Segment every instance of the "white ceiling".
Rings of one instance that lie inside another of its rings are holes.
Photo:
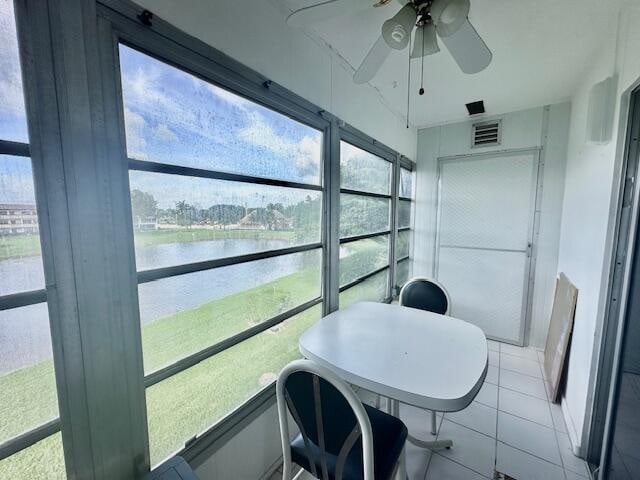
[[[440,53],[424,58],[424,96],[418,96],[420,76],[420,60],[412,61],[410,123],[417,127],[429,126],[464,119],[467,115],[465,103],[484,99],[488,114],[496,114],[558,102],[570,98],[575,85],[588,66],[589,59],[597,53],[602,42],[608,35],[615,35],[618,11],[624,0],[471,0],[470,19],[493,53],[493,61],[487,69],[477,75],[466,75],[462,73],[442,43]],[[318,36],[328,43],[354,68],[358,66],[379,34],[382,23],[400,8],[400,2],[394,1],[381,8],[367,8],[360,14],[342,16],[313,25],[308,33]],[[396,112],[406,116],[408,52],[393,52],[371,83],[377,89]],[[277,0],[285,8],[292,9],[318,2],[317,0]],[[352,0],[367,3],[373,0]]]

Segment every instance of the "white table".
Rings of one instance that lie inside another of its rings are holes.
[[[488,361],[488,351],[486,337],[478,327],[455,318],[401,306],[369,302],[359,302],[323,318],[303,334],[299,341],[300,352],[307,358],[333,371],[349,383],[366,389],[395,401],[394,414],[399,415],[398,401],[426,409],[443,412],[459,411],[467,407],[477,394],[486,376]],[[414,441],[428,449],[451,445],[451,441],[437,442]]]

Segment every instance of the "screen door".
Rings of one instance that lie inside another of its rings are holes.
[[[469,157],[462,159],[441,159],[439,163],[439,200],[436,251],[436,278],[445,286],[451,298],[451,315],[480,326],[488,337],[522,345],[525,326],[535,193],[537,180],[537,151],[517,154]]]

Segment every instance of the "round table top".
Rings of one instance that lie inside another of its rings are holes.
[[[359,302],[324,317],[302,335],[299,341],[300,352],[307,358],[333,371],[350,383],[401,402],[436,411],[457,411],[465,408],[474,399],[486,376],[488,361],[487,339],[481,329],[467,322],[451,317],[397,305],[369,302]]]

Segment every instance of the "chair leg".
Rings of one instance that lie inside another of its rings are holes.
[[[437,420],[436,413],[435,411],[431,411],[431,433],[432,435],[436,435],[437,433]]]
[[[397,464],[395,476],[395,480],[407,480],[406,465],[406,457],[405,453],[406,449],[404,446],[403,449],[398,460],[398,464]]]

